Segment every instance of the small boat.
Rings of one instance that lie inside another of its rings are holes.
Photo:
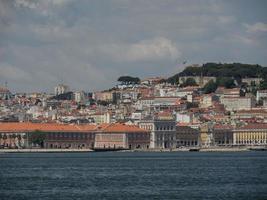
[[[119,148],[93,148],[93,151],[98,152],[103,152],[114,151],[118,151],[127,150],[129,149]]]
[[[253,151],[267,151],[267,148],[265,147],[250,147],[252,148],[248,148],[248,150]]]
[[[198,148],[190,148],[189,151],[195,151],[196,152],[201,150]]]

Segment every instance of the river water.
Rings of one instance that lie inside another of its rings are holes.
[[[100,153],[20,153],[0,154],[0,200],[11,199],[21,199],[34,200],[39,199],[50,200],[63,199],[61,200],[76,199],[120,199],[124,200],[129,199],[139,200],[144,199],[181,199],[186,200],[213,199],[227,199],[242,200],[246,199],[267,200],[267,152],[227,152],[223,153],[215,152],[135,152],[130,153],[122,152],[102,152]]]

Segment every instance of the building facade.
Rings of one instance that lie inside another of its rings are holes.
[[[69,92],[69,86],[62,84],[60,84],[56,86],[54,90],[56,91],[54,91],[56,96],[57,95],[63,94]]]
[[[139,127],[146,130],[150,131],[150,148],[154,148],[167,149],[176,148],[176,122],[174,117],[172,116],[157,116],[152,119],[142,120],[139,123]]]
[[[255,107],[256,102],[254,98],[252,97],[224,97],[221,99],[221,103],[224,104],[226,110],[229,111],[247,110],[249,110],[254,107]]]
[[[258,90],[256,94],[256,98],[257,102],[261,100],[262,99],[267,98],[267,90]]]
[[[222,125],[218,124],[213,127],[213,139],[214,145],[219,146],[224,146],[233,145],[233,127],[229,125]]]
[[[194,129],[190,127],[186,126],[177,126],[176,129],[176,138],[177,144],[176,142],[178,149],[179,147],[188,146],[197,146],[201,145],[199,143],[200,137],[200,133],[198,129]]]
[[[248,124],[248,125],[238,128],[234,129],[233,132],[233,141],[234,145],[243,145],[247,146],[256,145],[267,145],[267,124]]]
[[[59,124],[37,123],[0,123],[0,148],[29,148],[36,147],[52,149],[58,148],[67,149],[78,149],[82,148],[87,149],[105,148],[126,149],[145,149],[149,148],[150,142],[150,136],[149,132],[136,126],[117,123],[113,123],[97,125],[73,125]]]
[[[115,123],[113,124],[109,124],[101,128],[101,131],[97,131],[95,135],[95,142],[94,149],[98,150],[113,149],[148,149],[150,144],[150,133],[147,131],[138,127],[139,126],[121,124],[119,123]]]

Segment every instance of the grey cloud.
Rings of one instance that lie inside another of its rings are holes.
[[[75,1],[71,0],[0,0],[0,64],[2,68],[1,79],[12,80],[14,89],[22,91],[41,90],[53,91],[53,86],[62,79],[73,88],[86,90],[103,89],[115,84],[117,77],[123,74],[139,76],[143,77],[157,75],[171,75],[182,69],[181,60],[188,60],[188,64],[193,63],[201,63],[207,61],[234,62],[255,62],[261,64],[267,64],[266,55],[267,51],[266,36],[266,13],[257,13],[256,9],[250,16],[250,20],[243,18],[248,14],[241,9],[246,10],[247,3],[239,0],[234,3],[217,0],[191,0],[185,1],[163,0],[114,0],[110,1],[86,0]],[[11,72],[14,68],[26,73],[15,81]],[[261,4],[258,0],[254,4]]]
[[[1,63],[0,66],[0,75],[1,79],[8,79],[14,81],[26,81],[30,79],[31,78],[31,74],[17,67],[15,67],[9,64],[5,63]]]

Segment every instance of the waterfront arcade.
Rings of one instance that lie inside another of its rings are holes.
[[[190,146],[199,146],[199,141],[200,133],[199,129],[195,129],[187,126],[177,126],[176,129],[176,135],[177,147]]]
[[[148,149],[149,147],[150,140],[150,136],[149,132],[136,126],[131,126],[123,124],[115,123],[117,124],[108,124],[102,127],[100,127],[101,131],[95,133],[95,149],[101,149],[105,150],[106,149]]]
[[[170,115],[163,113],[153,118],[143,120],[139,123],[139,127],[146,130],[150,131],[150,148],[157,148],[164,149],[168,148],[168,149],[172,148],[176,148],[176,123],[174,118]]]
[[[218,146],[222,146],[233,145],[233,127],[229,125],[220,125],[218,124],[213,127],[213,137],[214,145]]]
[[[248,146],[253,145],[267,145],[267,124],[249,124],[243,127],[234,129],[233,132],[233,141],[234,145],[244,145]]]
[[[135,126],[119,124],[85,125],[72,125],[60,124],[38,123],[0,123],[0,148],[26,148],[41,147],[50,149],[59,148],[64,148],[77,149],[82,148],[86,149],[103,148],[110,148],[108,147],[117,148],[131,149],[140,148],[149,148],[149,133],[141,128]],[[36,139],[40,140],[38,144],[34,143]]]
[[[29,148],[33,147],[56,148],[92,148],[94,144],[94,134],[93,130],[95,129],[95,125],[65,125],[61,124],[39,123],[0,123],[0,148]],[[35,144],[34,140],[39,140],[39,142]]]

